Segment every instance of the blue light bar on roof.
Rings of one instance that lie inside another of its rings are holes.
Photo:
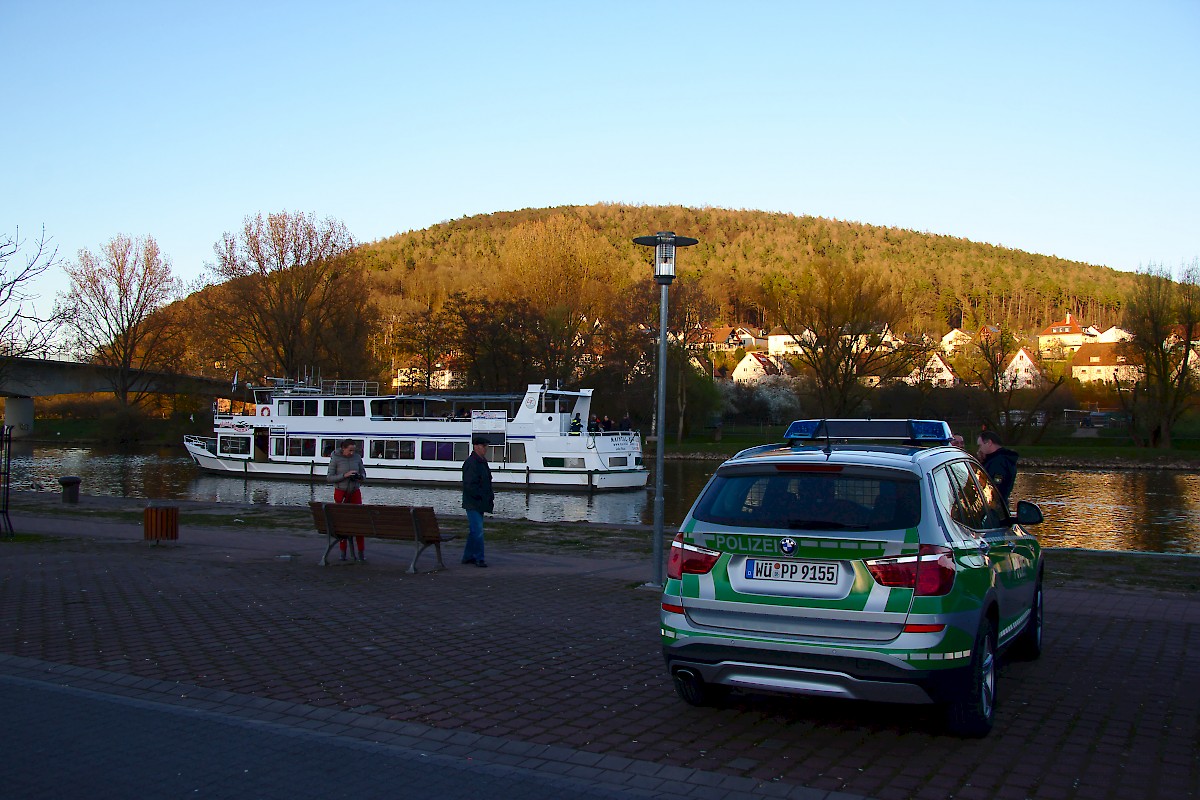
[[[790,441],[839,440],[891,440],[908,442],[914,444],[945,444],[950,441],[951,433],[948,424],[943,421],[932,420],[878,419],[811,419],[795,421],[789,425],[784,438]]]
[[[933,441],[945,443],[950,441],[952,435],[948,425],[944,421],[926,420],[909,420],[912,433],[912,439],[916,441]]]
[[[817,432],[821,427],[823,420],[795,420],[789,426],[785,434],[785,439],[809,439],[816,438]]]

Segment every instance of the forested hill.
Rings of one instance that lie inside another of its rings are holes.
[[[938,235],[814,217],[745,210],[604,204],[502,212],[459,219],[361,246],[370,270],[373,296],[386,311],[438,307],[449,294],[460,291],[494,297],[510,296],[515,281],[538,281],[538,259],[554,262],[557,250],[596,261],[604,283],[613,292],[650,282],[649,249],[631,244],[632,237],[668,230],[699,239],[699,244],[679,253],[677,284],[690,281],[716,305],[719,322],[741,322],[769,326],[774,323],[763,309],[762,284],[767,275],[801,269],[820,258],[855,263],[884,276],[904,300],[906,330],[940,335],[951,327],[1006,323],[1018,331],[1037,331],[1070,311],[1084,322],[1105,326],[1119,323],[1123,301],[1135,276],[1117,270]],[[561,273],[548,268],[544,279],[554,282]]]

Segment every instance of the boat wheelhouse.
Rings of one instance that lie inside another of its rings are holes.
[[[524,394],[378,394],[378,383],[363,381],[324,381],[318,386],[286,379],[269,379],[271,385],[251,388],[252,400],[236,408],[227,401],[214,408],[214,437],[185,436],[185,449],[196,464],[206,471],[232,475],[324,480],[331,453],[342,439],[356,440],[371,482],[460,484],[462,463],[470,453],[472,437],[481,435],[488,440],[487,453],[495,487],[594,490],[645,488],[647,481],[639,432],[626,430],[588,431],[593,389],[556,390],[544,385],[529,385]],[[582,429],[572,426],[577,415]]]

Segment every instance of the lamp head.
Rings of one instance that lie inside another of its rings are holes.
[[[656,282],[662,285],[668,285],[675,279],[675,266],[676,248],[689,246],[697,244],[698,240],[688,237],[676,236],[672,231],[661,231],[653,236],[636,237],[633,241],[637,244],[655,247],[654,274]]]

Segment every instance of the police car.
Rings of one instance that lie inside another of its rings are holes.
[[[697,706],[719,701],[730,689],[904,703],[935,703],[945,706],[949,728],[962,736],[985,736],[995,722],[997,654],[1007,648],[1029,659],[1041,652],[1043,560],[1039,541],[1025,528],[1044,519],[1036,504],[1020,501],[1013,515],[979,463],[969,453],[950,445],[950,426],[939,420],[798,420],[789,426],[783,443],[744,450],[721,465],[697,499],[671,545],[661,607],[661,635],[666,664],[680,698]]]

